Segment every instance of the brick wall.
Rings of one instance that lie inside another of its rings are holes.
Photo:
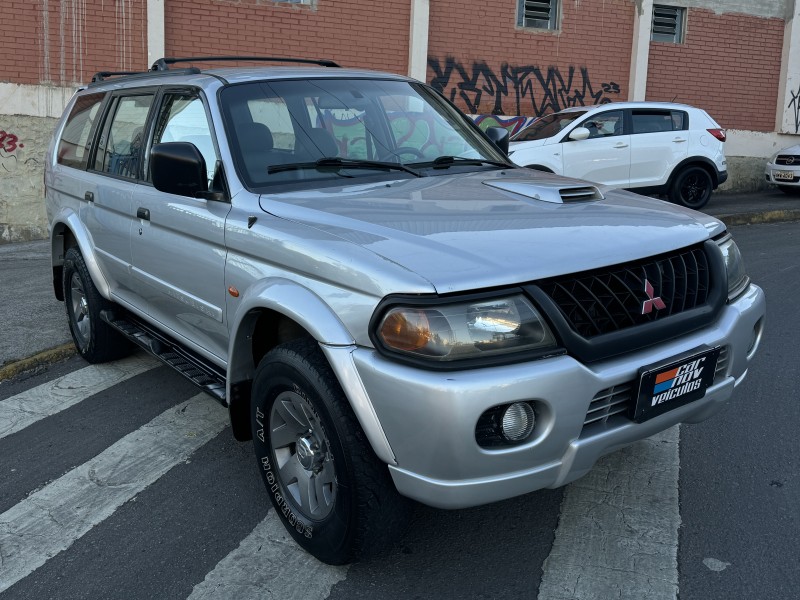
[[[683,102],[703,108],[725,128],[769,132],[774,131],[784,27],[783,19],[754,17],[742,14],[716,14],[710,11],[690,8],[687,17],[687,25],[684,45],[651,41],[647,86],[647,100]]]
[[[569,106],[627,99],[635,4],[629,0],[613,0],[581,2],[562,1],[563,14],[559,32],[516,27],[517,0],[497,2],[466,2],[455,0],[436,0],[431,2],[428,80],[468,112],[536,116]]]
[[[403,74],[407,74],[410,2],[406,0],[384,0],[380,2],[368,2],[356,0],[320,0],[316,6],[274,2],[270,0],[166,0],[165,9],[166,54],[175,56],[210,55],[270,55],[333,59],[343,66],[379,69]]]
[[[3,25],[3,35],[0,44],[0,81],[25,84],[53,83],[59,85],[70,85],[87,82],[95,72],[102,70],[124,70],[146,68],[146,0],[120,0],[101,2],[89,0],[1,0],[0,5],[0,21]]]

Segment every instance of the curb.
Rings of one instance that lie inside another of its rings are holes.
[[[28,371],[40,366],[51,364],[69,357],[76,353],[74,344],[70,343],[43,351],[39,353],[5,365],[0,368],[0,382],[11,378],[23,372]]]
[[[718,219],[728,226],[732,226],[752,224],[760,224],[800,220],[800,209],[786,209],[782,210],[777,210],[749,213],[743,213],[724,215],[718,215],[714,217]]]

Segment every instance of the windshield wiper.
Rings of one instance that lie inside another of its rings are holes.
[[[269,174],[293,170],[309,169],[328,170],[336,171],[343,169],[351,168],[381,170],[398,170],[407,172],[417,177],[422,177],[421,174],[399,163],[354,159],[346,159],[335,157],[324,157],[312,162],[282,164],[269,166],[267,170]]]
[[[437,158],[430,162],[418,163],[412,163],[417,167],[427,167],[431,166],[435,169],[441,169],[448,168],[455,165],[460,166],[481,165],[485,164],[505,168],[510,168],[514,166],[507,162],[502,162],[479,158],[470,158],[445,155]]]

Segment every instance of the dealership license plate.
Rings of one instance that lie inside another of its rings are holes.
[[[715,348],[664,364],[650,365],[640,369],[639,388],[634,414],[634,420],[640,423],[668,411],[703,397],[707,388],[713,383],[716,365],[720,349]]]
[[[773,178],[776,180],[782,180],[793,181],[795,176],[795,172],[791,171],[773,171]]]

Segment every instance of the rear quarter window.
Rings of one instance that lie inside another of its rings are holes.
[[[57,153],[57,162],[63,165],[85,170],[91,148],[91,134],[105,94],[99,93],[86,95],[78,98],[70,113],[60,138]]]

